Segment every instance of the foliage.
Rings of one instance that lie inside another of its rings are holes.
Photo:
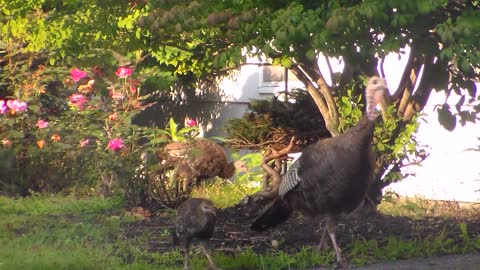
[[[399,181],[404,177],[401,170],[404,166],[414,163],[420,163],[424,157],[422,155],[422,149],[419,149],[415,136],[418,127],[418,123],[415,118],[410,122],[405,122],[396,116],[396,107],[392,105],[382,109],[381,123],[376,125],[374,133],[373,143],[376,155],[376,178],[375,182],[379,190],[391,183]],[[339,130],[343,132],[358,122],[362,116],[363,104],[361,92],[363,88],[354,86],[347,90],[345,95],[337,97],[337,102],[339,110],[340,121]],[[370,199],[377,201],[381,194],[369,193]]]
[[[122,180],[118,176],[124,177],[125,181],[130,178],[134,160],[140,160],[134,146],[142,133],[142,129],[131,124],[131,119],[142,107],[139,93],[140,88],[137,82],[124,76],[117,81],[88,72],[72,69],[72,79],[63,80],[63,84],[47,90],[44,83],[51,81],[59,84],[61,73],[54,68],[50,69],[41,66],[32,76],[39,82],[26,91],[22,89],[16,89],[8,99],[26,100],[28,108],[22,112],[11,109],[1,116],[2,127],[0,133],[14,166],[13,174],[7,175],[2,174],[2,184],[1,188],[4,192],[26,194],[32,191],[42,191],[57,192],[74,188],[78,184],[85,186],[95,187],[100,179],[104,180],[103,187],[107,195],[112,190],[114,183]],[[81,72],[81,78],[75,78],[75,72]],[[131,163],[130,167],[125,165]]]
[[[297,144],[302,147],[323,137],[328,137],[329,134],[325,127],[323,120],[318,113],[318,109],[312,99],[306,92],[301,89],[295,89],[286,96],[283,101],[278,97],[273,97],[269,100],[254,100],[249,103],[249,109],[242,118],[229,120],[226,129],[228,142],[231,147],[236,148],[244,148],[259,149],[266,145],[281,148],[285,147],[289,143],[291,136],[295,135],[299,141]]]

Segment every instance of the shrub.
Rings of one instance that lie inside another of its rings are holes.
[[[291,136],[295,135],[300,141],[298,144],[302,147],[307,145],[321,138],[330,136],[325,127],[325,123],[314,102],[310,95],[305,91],[301,89],[296,89],[288,94],[287,100],[283,101],[276,97],[269,100],[253,100],[249,105],[249,110],[242,118],[230,120],[226,127],[228,143],[232,147],[237,149],[242,148],[260,149],[266,146],[273,146],[277,148],[282,148],[289,144]]]
[[[1,165],[5,170],[0,171],[0,190],[8,194],[26,195],[35,192],[49,192],[72,191],[79,188],[93,188],[101,186],[103,195],[111,192],[114,184],[121,183],[120,178],[129,179],[140,159],[137,144],[138,139],[148,132],[146,128],[136,126],[131,123],[131,118],[146,106],[141,104],[140,83],[132,78],[132,70],[124,67],[119,67],[116,73],[118,79],[110,79],[97,70],[85,71],[75,68],[70,71],[70,78],[61,81],[62,75],[66,75],[64,70],[39,66],[25,87],[18,86],[7,99],[1,101],[0,131],[3,147],[2,154],[6,159]]]

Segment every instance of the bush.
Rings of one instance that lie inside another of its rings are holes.
[[[119,178],[129,179],[140,159],[136,145],[138,139],[148,133],[145,128],[138,127],[132,124],[130,119],[142,109],[139,83],[131,78],[132,69],[119,67],[116,74],[119,79],[109,79],[101,74],[72,68],[70,78],[63,80],[58,79],[65,73],[62,69],[49,69],[39,65],[37,70],[32,74],[30,87],[13,89],[12,94],[8,99],[0,101],[1,123],[0,134],[3,146],[2,154],[5,158],[1,165],[5,170],[0,171],[0,190],[11,195],[25,195],[35,192],[49,192],[72,191],[81,188],[87,191],[91,188],[102,186],[104,195],[112,191],[114,183],[120,183]],[[106,84],[109,90],[102,88]]]
[[[305,91],[301,89],[295,89],[290,93],[286,101],[282,101],[275,97],[269,100],[253,100],[249,105],[249,110],[242,118],[230,120],[226,127],[227,137],[229,145],[236,149],[243,148],[260,149],[266,146],[272,146],[276,148],[282,148],[289,144],[291,136],[295,135],[299,139],[298,146],[303,147],[321,138],[330,137],[323,119],[310,95]]]

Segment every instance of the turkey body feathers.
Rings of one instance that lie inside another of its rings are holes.
[[[376,106],[382,103],[385,99],[385,94],[388,90],[386,81],[380,77],[374,76],[368,80],[365,92],[366,108],[366,113],[358,123],[346,132],[338,136],[320,141],[307,147],[300,157],[292,164],[280,184],[278,197],[262,211],[254,221],[251,228],[260,231],[276,225],[286,220],[292,211],[298,210],[314,216],[324,216],[326,222],[324,232],[328,232],[331,242],[336,254],[337,262],[341,265],[346,262],[337,243],[335,233],[336,220],[340,214],[351,212],[361,204],[373,179],[375,166],[375,160],[371,145],[375,122],[377,115]],[[323,235],[319,244],[323,245]]]
[[[322,140],[307,147],[302,154],[291,166],[281,182],[279,196],[275,201],[265,207],[260,213],[251,226],[252,230],[260,231],[270,228],[286,220],[293,210],[299,210],[311,215],[328,215],[335,216],[353,211],[363,200],[369,185],[373,177],[374,167],[374,155],[371,148],[371,142],[373,135],[374,121],[369,121],[365,115],[358,124],[346,132],[338,136]]]
[[[174,240],[181,240],[183,245],[185,259],[184,260],[184,269],[189,270],[189,255],[190,245],[193,239],[197,239],[200,240],[200,246],[208,261],[210,269],[218,269],[215,264],[207,246],[207,242],[213,234],[216,221],[216,210],[213,204],[210,200],[198,198],[191,198],[182,203],[177,210],[177,216],[175,224]]]
[[[208,139],[197,139],[189,141],[173,142],[165,146],[164,150],[160,154],[160,160],[164,160],[167,167],[175,168],[176,176],[183,180],[184,190],[187,190],[191,184],[218,176],[223,179],[227,179],[233,176],[236,169],[240,171],[246,172],[247,168],[243,162],[239,161],[229,163],[224,150],[222,146]]]
[[[192,198],[181,204],[177,210],[176,227],[176,239],[180,241],[183,246],[188,248],[191,242],[195,238],[206,242],[212,235],[214,231],[216,220],[216,216],[214,212],[206,212],[202,211],[201,206],[206,205],[213,208],[213,205],[210,201],[203,199]]]

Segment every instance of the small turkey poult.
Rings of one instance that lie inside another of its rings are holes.
[[[375,157],[371,146],[375,124],[378,114],[376,107],[381,103],[388,88],[385,80],[376,76],[369,79],[365,89],[366,107],[366,113],[357,124],[341,135],[319,141],[306,147],[300,156],[293,163],[282,177],[277,196],[274,200],[262,209],[251,226],[253,230],[262,231],[277,225],[287,220],[293,211],[301,211],[310,215],[326,218],[326,228],[336,254],[337,263],[341,266],[346,262],[339,247],[336,242],[335,232],[336,220],[340,215],[350,213],[362,204],[369,186],[373,180],[375,165]],[[321,245],[324,239],[323,235],[320,242]]]
[[[190,198],[181,204],[177,209],[177,215],[175,225],[175,230],[172,234],[175,244],[179,244],[183,246],[185,259],[184,260],[184,269],[189,270],[189,256],[190,246],[193,240],[196,239],[200,241],[200,248],[207,258],[209,265],[209,269],[216,270],[221,270],[215,264],[209,252],[207,243],[213,234],[216,222],[216,209],[212,201],[201,198]]]

